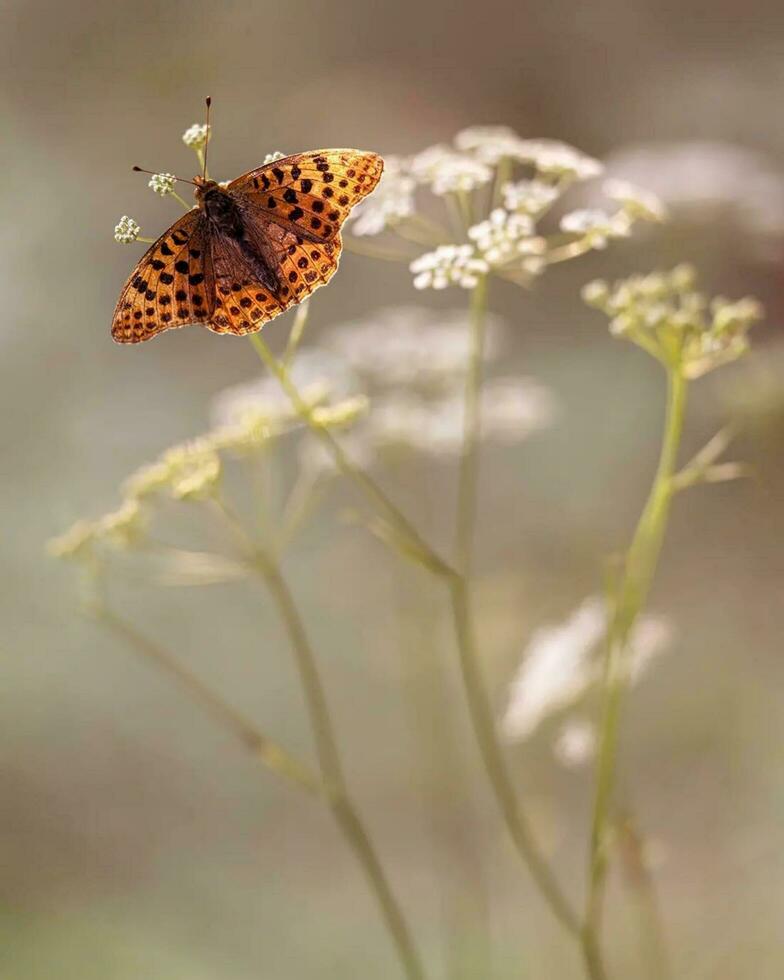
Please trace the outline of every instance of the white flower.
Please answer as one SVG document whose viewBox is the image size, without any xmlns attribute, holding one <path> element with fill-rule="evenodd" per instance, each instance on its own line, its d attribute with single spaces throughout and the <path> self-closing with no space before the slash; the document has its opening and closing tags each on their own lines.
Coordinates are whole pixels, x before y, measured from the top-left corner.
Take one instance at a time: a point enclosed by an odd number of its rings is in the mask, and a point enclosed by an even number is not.
<svg viewBox="0 0 784 980">
<path fill-rule="evenodd" d="M 262 167 L 284 158 L 287 155 L 279 151 L 273 151 L 273 152 L 266 154 L 262 163 Z"/>
<path fill-rule="evenodd" d="M 465 310 L 439 311 L 424 307 L 405 306 L 382 309 L 359 321 L 347 323 L 330 331 L 323 342 L 337 353 L 356 371 L 377 386 L 391 388 L 412 385 L 427 389 L 450 387 L 462 380 L 469 354 L 470 338 L 468 327 L 468 315 Z M 497 316 L 488 316 L 486 326 L 485 360 L 490 361 L 497 355 L 504 326 Z"/>
<path fill-rule="evenodd" d="M 358 236 L 378 234 L 414 213 L 414 193 L 417 182 L 406 170 L 402 161 L 397 158 L 390 157 L 385 159 L 384 171 L 373 193 L 365 198 L 354 207 L 350 216 L 352 232 Z"/>
<path fill-rule="evenodd" d="M 410 172 L 420 183 L 428 185 L 434 194 L 441 196 L 451 192 L 469 192 L 489 182 L 493 176 L 493 170 L 481 161 L 468 154 L 456 152 L 453 148 L 443 145 L 437 145 L 420 152 L 410 161 Z"/>
<path fill-rule="evenodd" d="M 123 215 L 114 229 L 114 238 L 116 242 L 123 244 L 128 244 L 136 241 L 139 236 L 141 231 L 140 227 L 133 219 L 126 215 Z"/>
<path fill-rule="evenodd" d="M 563 142 L 551 140 L 528 140 L 519 142 L 516 156 L 520 161 L 530 163 L 541 173 L 573 180 L 586 180 L 601 174 L 604 168 L 600 162 Z"/>
<path fill-rule="evenodd" d="M 420 452 L 448 456 L 458 453 L 462 446 L 464 430 L 464 400 L 461 392 L 455 392 L 436 398 L 423 396 L 415 392 L 396 391 L 374 400 L 367 428 L 369 439 L 374 443 L 405 445 Z M 484 391 L 480 410 L 483 435 L 489 440 L 508 442 L 517 441 L 548 425 L 554 416 L 554 400 L 551 392 L 538 382 L 528 378 L 504 378 L 489 381 Z"/>
<path fill-rule="evenodd" d="M 606 611 L 604 602 L 596 597 L 584 602 L 563 625 L 540 628 L 533 635 L 524 655 L 522 663 L 511 685 L 508 704 L 502 723 L 503 732 L 508 739 L 521 740 L 531 735 L 546 716 L 576 700 L 587 688 L 595 676 L 595 669 L 589 656 L 604 636 L 606 628 Z"/>
<path fill-rule="evenodd" d="M 597 736 L 595 728 L 590 721 L 583 719 L 571 719 L 563 725 L 553 744 L 553 750 L 557 760 L 566 768 L 576 768 L 588 761 L 594 756 L 597 742 Z"/>
<path fill-rule="evenodd" d="M 186 146 L 196 149 L 200 149 L 205 146 L 210 136 L 210 127 L 205 124 L 199 124 L 197 123 L 190 126 L 182 135 L 182 139 Z"/>
<path fill-rule="evenodd" d="M 506 126 L 472 126 L 460 131 L 455 138 L 455 145 L 462 151 L 472 152 L 478 159 L 487 164 L 494 166 L 507 157 L 513 159 L 518 156 L 520 146 L 523 142 L 517 134 L 510 128 Z"/>
<path fill-rule="evenodd" d="M 556 415 L 557 405 L 553 392 L 535 379 L 527 377 L 502 377 L 492 379 L 485 384 L 482 397 L 481 420 L 483 436 L 501 441 L 516 441 L 551 424 Z"/>
<path fill-rule="evenodd" d="M 523 256 L 532 257 L 536 260 L 545 252 L 546 245 L 543 239 L 534 235 L 534 224 L 530 216 L 526 214 L 508 212 L 502 208 L 495 208 L 485 221 L 469 228 L 468 235 L 476 244 L 477 251 L 483 260 L 491 267 L 497 267 Z M 525 262 L 526 270 L 533 273 L 540 270 L 541 262 Z"/>
<path fill-rule="evenodd" d="M 297 421 L 296 413 L 287 394 L 283 391 L 277 380 L 270 376 L 263 376 L 252 381 L 232 386 L 218 393 L 212 400 L 210 411 L 211 422 L 218 429 L 228 426 L 242 425 L 251 416 L 263 418 L 270 427 L 286 428 Z M 309 405 L 331 404 L 356 394 L 359 387 L 355 376 L 342 360 L 330 352 L 318 349 L 306 349 L 299 352 L 290 373 L 291 379 Z"/>
<path fill-rule="evenodd" d="M 556 185 L 536 179 L 505 183 L 502 188 L 504 207 L 509 211 L 522 213 L 535 216 L 540 214 L 553 204 L 558 198 L 561 192 Z"/>
<path fill-rule="evenodd" d="M 606 636 L 607 624 L 607 609 L 603 598 L 588 598 L 562 625 L 541 628 L 534 633 L 525 651 L 522 662 L 510 687 L 508 705 L 501 724 L 504 735 L 511 740 L 521 740 L 530 736 L 547 717 L 575 702 L 593 685 L 599 681 L 602 669 L 601 645 Z M 643 615 L 638 621 L 629 640 L 626 658 L 629 682 L 637 682 L 656 657 L 671 640 L 672 630 L 667 622 L 650 615 Z"/>
<path fill-rule="evenodd" d="M 623 210 L 611 215 L 599 209 L 582 209 L 568 213 L 561 218 L 560 227 L 562 231 L 583 237 L 595 248 L 605 248 L 609 239 L 629 236 L 632 225 L 632 220 L 629 214 Z"/>
<path fill-rule="evenodd" d="M 173 192 L 176 179 L 174 174 L 166 173 L 159 173 L 151 176 L 148 185 L 155 193 L 161 196 L 165 196 Z"/>
<path fill-rule="evenodd" d="M 410 271 L 415 275 L 414 286 L 417 290 L 427 288 L 442 289 L 454 284 L 466 289 L 472 289 L 477 285 L 481 277 L 489 271 L 489 265 L 485 260 L 477 255 L 473 246 L 469 244 L 462 245 L 441 245 L 431 252 L 424 254 L 409 264 Z"/>
<path fill-rule="evenodd" d="M 625 181 L 614 179 L 609 179 L 603 183 L 603 192 L 605 196 L 623 205 L 624 209 L 633 217 L 649 221 L 665 221 L 667 211 L 660 199 L 654 193 L 639 188 Z"/>
</svg>

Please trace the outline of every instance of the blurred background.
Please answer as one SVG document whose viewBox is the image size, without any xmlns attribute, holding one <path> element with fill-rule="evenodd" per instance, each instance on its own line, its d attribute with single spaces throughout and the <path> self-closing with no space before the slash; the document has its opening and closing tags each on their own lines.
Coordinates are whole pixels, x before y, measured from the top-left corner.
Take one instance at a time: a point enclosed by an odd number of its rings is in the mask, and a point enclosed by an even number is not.
<svg viewBox="0 0 784 980">
<path fill-rule="evenodd" d="M 666 200 L 673 222 L 547 274 L 532 293 L 497 283 L 489 304 L 505 321 L 503 373 L 532 375 L 551 389 L 560 407 L 551 426 L 516 445 L 488 446 L 483 458 L 477 587 L 484 668 L 500 718 L 523 650 L 537 627 L 563 621 L 601 582 L 604 558 L 627 541 L 653 473 L 661 423 L 663 380 L 649 358 L 608 336 L 605 320 L 580 302 L 582 283 L 690 259 L 712 292 L 758 295 L 769 311 L 748 358 L 695 385 L 683 452 L 695 451 L 728 420 L 741 429 L 730 455 L 751 462 L 757 478 L 685 493 L 677 501 L 651 605 L 673 626 L 667 654 L 630 697 L 625 720 L 622 784 L 650 846 L 675 977 L 720 980 L 782 976 L 784 602 L 784 415 L 782 318 L 784 271 L 784 8 L 774 0 L 535 2 L 265 3 L 42 2 L 2 2 L 2 262 L 2 644 L 4 680 L 0 835 L 4 980 L 245 980 L 252 977 L 397 978 L 400 972 L 364 881 L 326 811 L 270 777 L 166 678 L 79 616 L 76 576 L 45 555 L 45 541 L 77 519 L 113 508 L 122 478 L 168 446 L 204 430 L 215 393 L 260 374 L 250 345 L 191 327 L 130 350 L 113 345 L 108 327 L 116 296 L 142 248 L 114 245 L 111 228 L 128 213 L 152 236 L 178 216 L 177 204 L 153 196 L 131 164 L 192 175 L 195 161 L 179 137 L 214 99 L 213 172 L 230 178 L 261 163 L 266 153 L 340 145 L 411 154 L 472 124 L 508 124 L 524 136 L 565 139 Z M 583 968 L 518 866 L 479 767 L 456 678 L 450 625 L 441 589 L 339 518 L 354 497 L 335 484 L 285 561 L 321 664 L 352 786 L 434 977 L 579 978 Z M 310 756 L 309 731 L 284 636 L 267 599 L 251 583 L 175 590 L 138 574 L 117 587 L 117 605 L 287 746 Z M 543 844 L 571 896 L 582 895 L 590 795 L 589 767 L 565 768 L 552 753 L 556 726 L 548 722 L 510 751 L 510 762 Z M 415 294 L 407 268 L 346 254 L 338 277 L 313 303 L 307 345 L 345 321 L 371 320 L 380 305 L 461 306 L 465 292 Z M 445 545 L 454 498 L 454 459 L 423 456 L 385 473 L 386 486 Z M 606 922 L 610 961 L 617 977 L 642 977 L 634 905 L 616 873 Z M 289 328 L 281 319 L 264 334 L 280 350 Z"/>
</svg>

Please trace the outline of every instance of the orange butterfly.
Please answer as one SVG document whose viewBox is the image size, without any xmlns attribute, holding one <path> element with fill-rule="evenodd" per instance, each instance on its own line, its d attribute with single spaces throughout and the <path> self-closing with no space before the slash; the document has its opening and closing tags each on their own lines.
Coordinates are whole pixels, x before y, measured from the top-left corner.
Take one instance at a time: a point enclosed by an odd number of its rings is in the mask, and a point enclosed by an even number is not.
<svg viewBox="0 0 784 980">
<path fill-rule="evenodd" d="M 240 335 L 253 332 L 327 282 L 336 271 L 342 246 L 340 229 L 351 208 L 377 186 L 384 164 L 377 154 L 350 149 L 326 149 L 288 156 L 260 167 L 223 186 L 203 176 L 194 178 L 196 206 L 176 222 L 146 251 L 122 291 L 112 319 L 112 337 L 119 343 L 142 343 L 167 329 L 198 323 L 217 333 Z"/>
</svg>

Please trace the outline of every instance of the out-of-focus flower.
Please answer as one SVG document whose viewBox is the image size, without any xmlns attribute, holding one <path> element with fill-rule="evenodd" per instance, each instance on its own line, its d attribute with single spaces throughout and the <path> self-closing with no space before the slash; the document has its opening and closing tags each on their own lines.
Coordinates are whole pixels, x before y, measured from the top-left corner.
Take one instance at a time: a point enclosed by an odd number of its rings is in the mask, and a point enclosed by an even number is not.
<svg viewBox="0 0 784 980">
<path fill-rule="evenodd" d="M 501 724 L 504 735 L 511 740 L 522 740 L 529 737 L 546 718 L 576 702 L 593 685 L 598 682 L 601 672 L 601 645 L 605 638 L 608 622 L 606 603 L 600 598 L 586 599 L 562 625 L 541 628 L 535 632 L 525 651 L 522 662 L 510 687 L 508 705 Z M 630 681 L 639 681 L 645 670 L 670 641 L 672 632 L 668 624 L 656 617 L 644 614 L 638 621 L 629 641 L 627 653 L 627 666 Z"/>
<path fill-rule="evenodd" d="M 51 539 L 47 543 L 47 551 L 53 557 L 72 560 L 79 560 L 88 557 L 92 552 L 92 546 L 95 540 L 95 525 L 89 521 L 80 519 L 61 535 Z"/>
<path fill-rule="evenodd" d="M 513 159 L 518 156 L 522 139 L 508 126 L 473 126 L 461 130 L 455 137 L 455 145 L 459 150 L 472 153 L 481 161 L 492 166 L 496 165 L 505 159 Z"/>
<path fill-rule="evenodd" d="M 212 400 L 210 411 L 211 423 L 217 428 L 240 424 L 251 415 L 265 419 L 269 428 L 280 430 L 298 424 L 298 418 L 289 398 L 276 379 L 269 376 L 262 376 L 251 381 L 232 386 L 218 393 Z M 359 393 L 357 377 L 341 358 L 327 350 L 311 348 L 300 351 L 291 369 L 291 380 L 309 405 L 328 404 Z"/>
<path fill-rule="evenodd" d="M 591 722 L 585 719 L 569 719 L 561 728 L 553 744 L 553 751 L 558 761 L 566 768 L 576 768 L 588 762 L 595 754 L 597 738 L 595 728 Z"/>
<path fill-rule="evenodd" d="M 376 235 L 410 216 L 414 213 L 414 196 L 416 181 L 406 168 L 404 161 L 396 157 L 386 157 L 384 164 L 384 170 L 380 180 L 373 193 L 367 196 L 354 207 L 349 218 L 351 231 L 358 236 Z"/>
<path fill-rule="evenodd" d="M 409 268 L 414 275 L 414 287 L 421 290 L 426 288 L 443 289 L 454 284 L 466 289 L 473 289 L 478 283 L 480 278 L 489 271 L 488 263 L 478 256 L 473 245 L 440 245 L 434 251 L 423 254 L 411 263 Z"/>
<path fill-rule="evenodd" d="M 686 378 L 695 378 L 736 359 L 748 350 L 748 331 L 763 315 L 762 307 L 755 299 L 745 298 L 733 303 L 720 296 L 709 302 L 706 296 L 694 289 L 695 274 L 690 266 L 680 266 L 669 272 L 630 277 L 610 285 L 602 281 L 590 282 L 583 290 L 583 299 L 610 317 L 610 329 L 613 335 L 625 337 L 657 356 L 662 362 L 678 368 Z"/>
<path fill-rule="evenodd" d="M 266 154 L 262 163 L 262 167 L 284 158 L 287 155 L 279 151 L 274 151 Z"/>
<path fill-rule="evenodd" d="M 102 516 L 96 523 L 96 532 L 98 536 L 107 540 L 119 549 L 129 548 L 140 541 L 144 533 L 143 514 L 138 499 L 126 499 L 118 509 Z"/>
<path fill-rule="evenodd" d="M 557 185 L 539 180 L 533 179 L 505 183 L 502 188 L 502 195 L 504 206 L 509 212 L 518 212 L 535 217 L 539 215 L 552 205 L 561 195 L 561 191 Z"/>
<path fill-rule="evenodd" d="M 603 183 L 603 192 L 606 197 L 621 204 L 628 215 L 642 220 L 654 222 L 666 220 L 667 212 L 663 203 L 654 193 L 637 187 L 625 181 L 610 178 Z"/>
<path fill-rule="evenodd" d="M 452 192 L 470 192 L 483 185 L 489 183 L 493 176 L 493 170 L 488 165 L 466 153 L 460 153 L 449 147 L 439 145 L 423 151 L 411 160 L 410 169 L 411 173 L 416 180 L 423 184 L 429 185 L 434 194 L 440 196 Z"/>
<path fill-rule="evenodd" d="M 412 386 L 428 389 L 452 388 L 462 380 L 469 354 L 470 341 L 467 310 L 462 309 L 445 311 L 413 306 L 383 308 L 360 320 L 344 324 L 329 331 L 324 338 L 325 345 L 341 357 L 358 374 L 375 386 L 386 388 Z M 488 315 L 486 325 L 485 361 L 490 361 L 497 357 L 505 324 L 498 316 Z"/>
<path fill-rule="evenodd" d="M 566 214 L 561 218 L 560 225 L 562 231 L 582 237 L 591 247 L 600 249 L 606 247 L 608 239 L 626 237 L 630 234 L 632 222 L 630 217 L 624 210 L 612 215 L 598 209 L 583 209 Z"/>
<path fill-rule="evenodd" d="M 137 240 L 141 231 L 140 226 L 130 217 L 124 214 L 119 221 L 114 230 L 114 238 L 116 242 L 123 244 L 128 244 Z"/>
<path fill-rule="evenodd" d="M 633 145 L 612 154 L 607 161 L 607 175 L 650 189 L 662 203 L 675 221 L 698 219 L 707 223 L 727 218 L 753 241 L 784 234 L 784 174 L 774 162 L 752 149 L 728 143 L 694 140 Z M 594 191 L 590 190 L 591 200 L 592 205 Z"/>
<path fill-rule="evenodd" d="M 159 173 L 151 175 L 148 185 L 157 195 L 164 196 L 173 193 L 176 180 L 175 175 L 168 173 Z"/>
<path fill-rule="evenodd" d="M 375 445 L 403 445 L 423 453 L 448 456 L 458 453 L 462 446 L 464 422 L 464 399 L 458 392 L 435 398 L 428 398 L 413 392 L 394 392 L 376 398 L 364 432 L 368 440 Z M 516 442 L 549 425 L 555 416 L 555 400 L 550 390 L 540 383 L 528 378 L 501 378 L 488 381 L 483 391 L 480 411 L 483 437 L 489 441 Z"/>
<path fill-rule="evenodd" d="M 213 493 L 221 474 L 221 462 L 220 457 L 208 439 L 200 438 L 172 447 L 162 456 L 162 462 L 170 468 L 169 488 L 173 498 L 183 500 L 199 500 L 207 498 Z"/>
<path fill-rule="evenodd" d="M 188 128 L 182 135 L 182 139 L 186 146 L 190 147 L 196 150 L 202 149 L 206 144 L 211 134 L 209 125 L 195 123 Z"/>
<path fill-rule="evenodd" d="M 605 169 L 600 162 L 565 143 L 558 141 L 541 139 L 520 141 L 517 150 L 517 160 L 531 164 L 539 173 L 567 180 L 588 180 L 601 174 Z"/>
</svg>

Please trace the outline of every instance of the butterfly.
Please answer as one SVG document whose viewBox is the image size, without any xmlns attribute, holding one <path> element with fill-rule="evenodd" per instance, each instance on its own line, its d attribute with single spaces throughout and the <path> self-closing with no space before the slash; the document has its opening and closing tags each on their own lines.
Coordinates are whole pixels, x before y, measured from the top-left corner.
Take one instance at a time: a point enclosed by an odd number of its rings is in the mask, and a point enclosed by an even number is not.
<svg viewBox="0 0 784 980">
<path fill-rule="evenodd" d="M 253 170 L 223 186 L 203 176 L 194 177 L 196 206 L 173 224 L 145 253 L 123 288 L 112 319 L 112 337 L 116 342 L 133 344 L 148 340 L 168 329 L 198 323 L 217 333 L 239 335 L 252 333 L 327 282 L 336 271 L 342 247 L 340 229 L 352 207 L 376 187 L 384 166 L 378 154 L 350 149 L 325 149 L 287 156 Z"/>
</svg>

